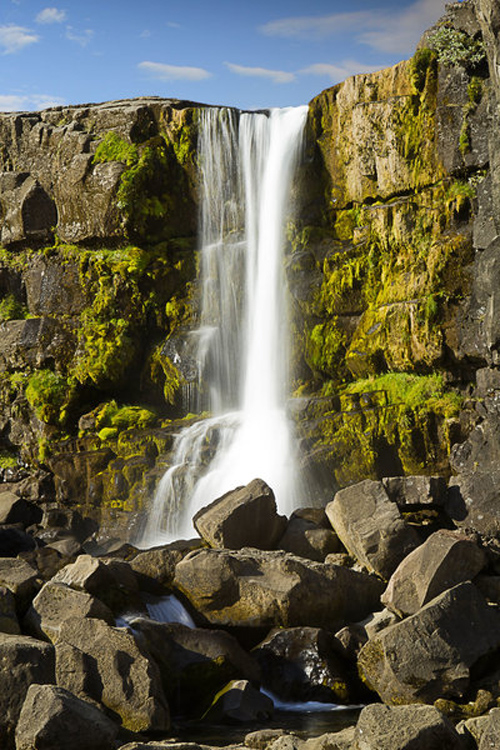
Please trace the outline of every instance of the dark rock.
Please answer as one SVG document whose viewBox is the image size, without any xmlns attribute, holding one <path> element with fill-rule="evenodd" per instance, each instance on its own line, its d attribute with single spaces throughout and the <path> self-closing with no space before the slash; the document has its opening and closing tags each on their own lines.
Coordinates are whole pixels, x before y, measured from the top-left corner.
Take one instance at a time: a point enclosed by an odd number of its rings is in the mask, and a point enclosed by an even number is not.
<svg viewBox="0 0 500 750">
<path fill-rule="evenodd" d="M 57 211 L 53 201 L 38 182 L 29 173 L 17 172 L 2 172 L 0 176 L 0 184 L 2 223 L 0 234 L 0 241 L 5 245 L 21 242 L 27 239 L 37 242 L 50 242 L 53 235 L 53 228 L 57 223 Z"/>
<path fill-rule="evenodd" d="M 391 501 L 396 503 L 401 508 L 411 505 L 434 505 L 441 506 L 445 502 L 447 487 L 447 483 L 444 477 L 408 476 L 404 477 L 397 477 L 383 478 L 382 483 Z"/>
<path fill-rule="evenodd" d="M 340 552 L 341 544 L 337 536 L 332 529 L 324 528 L 307 519 L 292 515 L 289 521 L 284 534 L 279 541 L 278 548 L 296 555 L 321 562 L 323 562 L 328 554 Z"/>
<path fill-rule="evenodd" d="M 286 524 L 286 518 L 277 514 L 274 494 L 267 484 L 259 479 L 255 479 L 247 485 L 227 493 L 196 513 L 193 519 L 193 523 L 200 536 L 215 548 L 238 549 L 245 547 L 253 547 L 261 549 L 273 549 L 283 534 Z"/>
<path fill-rule="evenodd" d="M 60 569 L 69 563 L 72 560 L 62 555 L 56 548 L 52 548 L 50 544 L 44 547 L 39 547 L 31 551 L 20 553 L 18 557 L 25 561 L 35 569 L 38 573 L 40 578 L 46 581 L 50 580 Z"/>
<path fill-rule="evenodd" d="M 500 470 L 492 470 L 488 472 L 477 472 L 473 474 L 465 474 L 452 477 L 450 483 L 446 511 L 456 526 L 472 530 L 486 537 L 500 538 Z"/>
<path fill-rule="evenodd" d="M 9 491 L 4 492 L 0 491 L 0 524 L 20 524 L 26 528 L 28 526 L 40 520 L 41 514 L 40 510 L 34 505 L 28 502 L 24 499 Z"/>
<path fill-rule="evenodd" d="M 388 587 L 380 599 L 389 609 L 402 616 L 413 614 L 437 595 L 461 582 L 471 580 L 485 567 L 487 560 L 485 552 L 479 548 L 475 539 L 456 532 L 441 530 L 431 535 L 423 544 L 408 555 L 400 564 L 389 580 Z"/>
<path fill-rule="evenodd" d="M 224 689 L 217 694 L 212 705 L 204 716 L 205 720 L 229 723 L 263 722 L 269 720 L 274 712 L 274 706 L 272 700 L 260 692 L 247 681 L 243 680 L 233 680 Z"/>
<path fill-rule="evenodd" d="M 222 626 L 271 627 L 275 626 L 290 627 L 303 625 L 332 628 L 336 622 L 339 626 L 348 621 L 359 620 L 378 607 L 383 584 L 373 576 L 353 571 L 348 568 L 314 562 L 285 553 L 253 550 L 232 551 L 206 549 L 191 553 L 177 564 L 174 584 L 187 598 L 203 618 L 212 625 Z"/>
<path fill-rule="evenodd" d="M 252 652 L 261 666 L 264 687 L 284 701 L 318 701 L 334 703 L 349 703 L 349 691 L 346 666 L 338 654 L 338 643 L 332 634 L 317 628 L 301 627 L 297 628 L 273 630 Z"/>
<path fill-rule="evenodd" d="M 15 526 L 4 526 L 0 528 L 0 558 L 12 558 L 25 551 L 29 551 L 35 549 L 37 545 L 35 540 L 32 536 Z"/>
<path fill-rule="evenodd" d="M 358 484 L 339 491 L 332 502 L 327 505 L 326 513 L 334 529 L 348 551 L 370 570 L 377 573 L 384 578 L 388 578 L 405 556 L 421 543 L 416 531 L 405 523 L 395 503 L 391 502 L 381 482 L 366 480 Z"/>
<path fill-rule="evenodd" d="M 362 710 L 356 726 L 354 743 L 353 747 L 357 750 L 463 750 L 464 746 L 452 723 L 435 708 L 430 706 L 386 706 L 374 704 L 366 707 Z"/>
<path fill-rule="evenodd" d="M 172 585 L 175 574 L 175 566 L 190 552 L 201 547 L 202 543 L 198 538 L 194 540 L 174 542 L 168 545 L 139 552 L 130 561 L 130 566 L 138 578 L 142 589 L 154 593 L 161 592 Z"/>
<path fill-rule="evenodd" d="M 0 662 L 2 666 L 0 673 L 0 746 L 6 750 L 14 750 L 14 733 L 28 689 L 33 684 L 54 684 L 55 680 L 54 663 L 54 648 L 51 644 L 43 643 L 27 636 L 11 635 L 0 633 Z"/>
<path fill-rule="evenodd" d="M 222 689 L 227 682 L 233 679 L 244 678 L 258 686 L 261 676 L 257 662 L 241 647 L 236 639 L 227 632 L 216 630 L 194 629 L 178 623 L 160 623 L 144 618 L 136 618 L 130 623 L 136 635 L 160 668 L 165 694 L 170 705 L 175 711 L 184 715 L 194 715 L 197 719 L 210 704 L 215 693 Z"/>
<path fill-rule="evenodd" d="M 59 583 L 54 579 L 45 584 L 35 598 L 24 619 L 24 626 L 29 633 L 40 639 L 46 638 L 53 641 L 58 637 L 61 625 L 66 619 L 78 616 L 84 618 L 96 618 L 101 619 L 110 624 L 114 624 L 114 618 L 112 612 L 97 598 L 83 591 L 77 591 L 62 583 Z"/>
<path fill-rule="evenodd" d="M 56 643 L 56 670 L 57 684 L 83 699 L 94 699 L 119 716 L 124 727 L 136 731 L 167 731 L 170 723 L 168 706 L 163 691 L 158 667 L 137 645 L 133 637 L 122 629 L 112 627 L 102 620 L 79 618 L 62 621 Z"/>
<path fill-rule="evenodd" d="M 4 586 L 0 586 L 0 632 L 12 634 L 20 634 L 21 632 L 16 612 L 14 596 L 10 590 Z"/>
<path fill-rule="evenodd" d="M 4 586 L 10 590 L 14 595 L 16 602 L 16 610 L 20 616 L 24 615 L 32 600 L 39 588 L 37 570 L 25 561 L 20 559 L 0 558 L 0 585 Z"/>
<path fill-rule="evenodd" d="M 360 674 L 369 687 L 376 691 L 385 703 L 392 704 L 419 702 L 432 702 L 438 698 L 463 698 L 470 684 L 470 670 L 479 659 L 493 653 L 500 645 L 500 614 L 489 606 L 480 592 L 470 583 L 463 583 L 439 595 L 414 615 L 384 630 L 372 639 L 361 649 L 358 659 Z"/>
<path fill-rule="evenodd" d="M 16 750 L 52 750 L 64 746 L 73 750 L 115 750 L 115 739 L 118 733 L 118 725 L 93 705 L 73 695 L 65 689 L 51 685 L 37 685 L 30 685 L 20 714 L 16 732 Z"/>
<path fill-rule="evenodd" d="M 374 637 L 378 633 L 390 626 L 395 624 L 401 619 L 387 608 L 375 613 L 364 620 L 360 625 L 362 625 L 366 634 L 369 639 Z"/>
</svg>

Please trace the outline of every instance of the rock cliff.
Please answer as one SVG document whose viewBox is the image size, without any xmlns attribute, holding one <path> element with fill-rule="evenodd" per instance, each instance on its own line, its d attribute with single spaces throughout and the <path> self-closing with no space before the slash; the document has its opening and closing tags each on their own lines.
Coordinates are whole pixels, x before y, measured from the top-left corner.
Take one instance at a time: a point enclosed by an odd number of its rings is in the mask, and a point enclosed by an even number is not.
<svg viewBox="0 0 500 750">
<path fill-rule="evenodd" d="M 494 437 L 499 429 L 495 398 L 485 395 L 498 386 L 498 218 L 500 206 L 499 134 L 493 124 L 500 105 L 500 83 L 497 66 L 500 19 L 494 0 L 451 3 L 443 20 L 423 38 L 413 58 L 378 73 L 357 76 L 318 95 L 309 105 L 305 158 L 295 181 L 296 220 L 289 224 L 286 269 L 293 311 L 295 396 L 290 405 L 301 440 L 304 466 L 319 483 L 315 493 L 323 504 L 335 489 L 363 479 L 394 475 L 464 472 L 487 441 L 491 456 L 499 454 Z M 190 418 L 195 376 L 185 334 L 196 320 L 197 124 L 198 103 L 151 98 L 0 115 L 0 468 L 4 482 L 27 487 L 48 506 L 55 500 L 111 525 L 125 525 L 152 492 L 181 420 Z"/>
</svg>

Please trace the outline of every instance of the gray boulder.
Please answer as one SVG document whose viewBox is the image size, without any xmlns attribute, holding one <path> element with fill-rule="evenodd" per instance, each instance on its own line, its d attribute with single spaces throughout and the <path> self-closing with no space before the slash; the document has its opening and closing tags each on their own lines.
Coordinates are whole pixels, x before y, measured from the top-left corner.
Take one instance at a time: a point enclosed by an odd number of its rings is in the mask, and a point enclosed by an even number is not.
<svg viewBox="0 0 500 750">
<path fill-rule="evenodd" d="M 500 470 L 494 469 L 487 472 L 466 473 L 453 477 L 450 481 L 446 511 L 457 527 L 463 527 L 474 531 L 485 537 L 500 538 Z"/>
<path fill-rule="evenodd" d="M 262 668 L 263 686 L 282 699 L 290 701 L 315 701 L 349 703 L 349 689 L 347 675 L 347 666 L 338 655 L 339 647 L 335 637 L 324 629 L 305 627 L 286 629 L 275 629 L 252 651 Z"/>
<path fill-rule="evenodd" d="M 60 631 L 61 625 L 65 620 L 72 617 L 91 618 L 101 619 L 110 624 L 114 624 L 114 616 L 107 606 L 95 597 L 83 591 L 77 591 L 62 583 L 58 583 L 53 580 L 46 583 L 35 598 L 24 619 L 24 625 L 29 632 L 36 637 L 55 641 Z"/>
<path fill-rule="evenodd" d="M 338 538 L 331 528 L 323 528 L 312 521 L 293 514 L 289 521 L 284 534 L 279 542 L 279 549 L 283 550 L 302 557 L 320 562 L 323 562 L 328 554 L 336 553 L 340 551 L 342 547 Z"/>
<path fill-rule="evenodd" d="M 402 559 L 420 544 L 420 539 L 415 529 L 406 524 L 401 515 L 396 504 L 391 501 L 382 483 L 378 481 L 367 480 L 337 492 L 333 501 L 326 506 L 326 513 L 334 529 L 350 554 L 359 560 L 367 569 L 376 573 L 383 578 L 388 579 Z"/>
<path fill-rule="evenodd" d="M 493 708 L 488 715 L 488 722 L 484 721 L 484 726 L 481 726 L 480 739 L 478 746 L 478 750 L 496 750 L 496 748 L 500 747 L 500 708 Z"/>
<path fill-rule="evenodd" d="M 116 746 L 115 741 L 119 726 L 93 705 L 78 698 L 62 688 L 51 685 L 43 685 L 33 684 L 28 690 L 20 715 L 15 735 L 16 739 L 16 750 L 73 750 L 114 750 Z"/>
<path fill-rule="evenodd" d="M 251 483 L 227 493 L 196 513 L 192 522 L 200 535 L 213 548 L 238 549 L 249 547 L 264 549 L 274 549 L 286 529 L 286 518 L 277 514 L 275 498 L 272 489 L 261 479 L 254 479 Z"/>
<path fill-rule="evenodd" d="M 35 506 L 13 492 L 9 490 L 0 491 L 0 524 L 12 524 L 19 523 L 27 527 L 41 519 L 41 511 Z"/>
<path fill-rule="evenodd" d="M 262 693 L 245 680 L 233 680 L 215 696 L 213 703 L 204 716 L 205 720 L 229 723 L 243 723 L 269 720 L 274 712 L 274 705 L 271 699 Z"/>
<path fill-rule="evenodd" d="M 398 507 L 403 507 L 419 505 L 429 505 L 442 506 L 446 500 L 447 485 L 446 480 L 442 477 L 414 476 L 399 476 L 395 477 L 382 478 L 382 483 L 391 501 L 397 503 Z"/>
<path fill-rule="evenodd" d="M 57 684 L 83 699 L 91 699 L 97 701 L 120 717 L 124 727 L 136 731 L 166 731 L 169 727 L 169 712 L 162 686 L 158 667 L 138 646 L 131 634 L 120 628 L 115 628 L 98 619 L 73 618 L 63 621 L 56 642 L 56 670 Z"/>
<path fill-rule="evenodd" d="M 305 625 L 330 628 L 361 619 L 380 606 L 379 598 L 384 587 L 382 582 L 373 576 L 330 564 L 314 562 L 279 551 L 242 550 L 238 551 L 203 549 L 187 555 L 176 567 L 174 586 L 184 594 L 207 623 L 218 626 L 271 627 L 275 626 L 290 627 Z"/>
<path fill-rule="evenodd" d="M 29 686 L 34 683 L 43 684 L 53 684 L 55 680 L 55 670 L 54 647 L 50 644 L 38 641 L 30 637 L 0 633 L 0 747 L 4 750 L 12 750 L 14 746 L 14 733 Z"/>
<path fill-rule="evenodd" d="M 358 655 L 358 667 L 363 680 L 388 704 L 400 704 L 418 702 L 429 703 L 439 698 L 463 698 L 470 684 L 470 670 L 479 659 L 492 653 L 500 647 L 500 614 L 498 610 L 489 606 L 482 595 L 471 582 L 460 584 L 436 597 L 415 614 L 400 622 L 385 629 L 366 643 Z"/>
<path fill-rule="evenodd" d="M 29 606 L 39 587 L 38 578 L 36 569 L 22 559 L 0 558 L 0 585 L 4 586 L 12 592 L 15 598 L 18 615 L 23 615 Z"/>
<path fill-rule="evenodd" d="M 358 750 L 465 750 L 462 740 L 450 721 L 435 708 L 430 706 L 386 706 L 378 704 L 366 706 L 361 712 L 355 729 L 353 749 Z"/>
<path fill-rule="evenodd" d="M 155 593 L 163 591 L 165 587 L 171 587 L 175 576 L 175 566 L 190 552 L 201 547 L 202 543 L 200 539 L 186 541 L 179 541 L 163 546 L 142 551 L 130 560 L 130 566 L 139 581 L 141 589 Z"/>
<path fill-rule="evenodd" d="M 487 563 L 486 554 L 477 544 L 475 539 L 460 533 L 446 530 L 440 530 L 431 535 L 424 543 L 408 555 L 400 564 L 389 580 L 388 586 L 381 599 L 388 608 L 399 615 L 405 616 L 414 613 L 437 595 L 461 582 L 473 579 Z"/>
</svg>

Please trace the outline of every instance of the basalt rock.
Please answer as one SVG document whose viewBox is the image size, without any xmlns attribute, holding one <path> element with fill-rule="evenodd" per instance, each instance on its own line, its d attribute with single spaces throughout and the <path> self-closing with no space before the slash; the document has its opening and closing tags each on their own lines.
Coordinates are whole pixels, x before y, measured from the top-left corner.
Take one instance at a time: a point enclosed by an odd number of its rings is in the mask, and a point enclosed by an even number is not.
<svg viewBox="0 0 500 750">
<path fill-rule="evenodd" d="M 456 731 L 452 723 L 435 708 L 430 706 L 392 706 L 373 705 L 363 708 L 356 726 L 353 748 L 357 750 L 456 750 L 464 750 L 462 739 Z"/>
</svg>

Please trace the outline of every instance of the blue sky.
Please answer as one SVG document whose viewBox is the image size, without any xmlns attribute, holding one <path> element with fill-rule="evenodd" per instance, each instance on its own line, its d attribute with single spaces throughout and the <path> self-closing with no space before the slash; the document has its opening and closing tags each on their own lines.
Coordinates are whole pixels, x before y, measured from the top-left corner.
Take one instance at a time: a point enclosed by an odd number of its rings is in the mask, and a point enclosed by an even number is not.
<svg viewBox="0 0 500 750">
<path fill-rule="evenodd" d="M 247 0 L 83 0 L 67 0 L 52 6 L 35 0 L 0 0 L 0 110 L 31 110 L 59 104 L 74 104 L 152 95 L 249 108 L 304 104 L 325 88 L 355 73 L 377 70 L 412 55 L 423 30 L 433 24 L 443 12 L 446 0 Z"/>
</svg>

